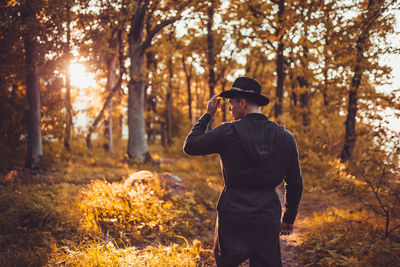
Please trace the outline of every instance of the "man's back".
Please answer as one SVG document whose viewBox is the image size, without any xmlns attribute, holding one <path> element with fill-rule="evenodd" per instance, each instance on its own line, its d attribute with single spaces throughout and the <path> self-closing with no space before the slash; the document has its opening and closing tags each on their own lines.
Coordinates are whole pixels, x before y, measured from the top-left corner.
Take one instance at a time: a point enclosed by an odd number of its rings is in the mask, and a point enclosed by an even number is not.
<svg viewBox="0 0 400 267">
<path fill-rule="evenodd" d="M 218 212 L 240 215 L 253 215 L 267 212 L 272 203 L 265 191 L 274 190 L 285 178 L 287 184 L 296 188 L 297 194 L 291 194 L 293 201 L 289 200 L 289 205 L 293 202 L 286 216 L 292 218 L 296 217 L 298 198 L 300 198 L 302 186 L 300 169 L 298 165 L 298 156 L 296 144 L 292 134 L 276 123 L 268 120 L 263 114 L 251 113 L 242 119 L 231 123 L 225 123 L 204 135 L 199 135 L 205 126 L 207 116 L 204 121 L 200 120 L 197 126 L 195 126 L 185 142 L 184 149 L 190 155 L 201 155 L 218 153 L 221 158 L 225 186 L 217 206 Z"/>
</svg>

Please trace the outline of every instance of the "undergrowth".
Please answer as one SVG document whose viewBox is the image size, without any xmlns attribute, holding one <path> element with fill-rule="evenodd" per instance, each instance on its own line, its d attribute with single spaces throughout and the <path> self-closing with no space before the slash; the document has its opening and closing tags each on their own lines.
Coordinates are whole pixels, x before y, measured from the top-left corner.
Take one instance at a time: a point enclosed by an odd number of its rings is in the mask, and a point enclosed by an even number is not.
<svg viewBox="0 0 400 267">
<path fill-rule="evenodd" d="M 193 238 L 208 235 L 208 229 L 212 228 L 213 222 L 209 219 L 213 217 L 213 206 L 197 203 L 192 192 L 184 191 L 177 194 L 172 194 L 162 186 L 158 174 L 153 177 L 144 183 L 140 182 L 127 186 L 122 183 L 110 183 L 98 180 L 92 182 L 81 194 L 78 205 L 82 213 L 82 226 L 88 233 L 99 236 L 109 237 L 119 244 L 138 245 L 160 243 L 166 243 L 177 239 L 177 235 Z"/>
<path fill-rule="evenodd" d="M 6 182 L 0 185 L 0 266 L 214 266 L 212 250 L 215 218 L 215 205 L 223 184 L 218 156 L 198 157 L 194 158 L 184 155 L 179 144 L 167 149 L 160 146 L 151 146 L 154 163 L 138 164 L 126 159 L 123 145 L 117 146 L 113 154 L 106 153 L 94 142 L 94 151 L 89 151 L 82 145 L 73 143 L 72 152 L 66 152 L 60 144 L 46 144 L 45 168 L 29 171 L 19 167 L 6 166 L 10 180 L 5 181 L 5 174 L 0 178 Z M 304 165 L 305 189 L 296 229 L 300 229 L 300 255 L 306 266 L 398 266 L 400 251 L 400 236 L 397 230 L 385 239 L 382 235 L 382 221 L 353 200 L 336 193 L 328 181 L 339 170 L 333 156 L 327 155 L 320 159 L 321 152 L 314 152 L 310 147 L 303 156 Z M 149 170 L 154 174 L 153 178 L 142 182 L 133 183 L 128 186 L 124 184 L 129 175 L 140 170 Z M 182 181 L 178 190 L 169 189 L 162 177 L 166 172 L 176 176 Z M 309 161 L 314 161 L 316 166 L 309 165 Z"/>
<path fill-rule="evenodd" d="M 178 154 L 169 161 L 138 164 L 127 160 L 122 149 L 117 148 L 115 153 L 111 155 L 98 147 L 91 151 L 78 144 L 73 144 L 71 153 L 64 151 L 60 144 L 46 145 L 44 165 L 41 169 L 31 171 L 18 167 L 8 166 L 10 180 L 5 180 L 5 174 L 0 180 L 6 182 L 0 185 L 0 258 L 1 266 L 42 266 L 46 265 L 83 266 L 212 266 L 212 248 L 215 217 L 215 204 L 221 184 L 218 165 L 207 159 L 206 163 L 187 158 L 182 153 Z M 124 181 L 133 173 L 143 169 L 154 172 L 154 178 L 143 183 L 135 183 L 128 187 L 124 186 Z M 182 179 L 182 187 L 173 193 L 158 176 L 163 173 L 172 173 Z M 153 157 L 157 160 L 167 156 L 171 152 L 159 146 L 151 147 Z M 194 165 L 186 164 L 179 165 L 187 159 Z"/>
<path fill-rule="evenodd" d="M 140 267 L 155 266 L 186 266 L 190 267 L 199 266 L 207 266 L 211 265 L 211 250 L 203 249 L 200 241 L 195 240 L 191 243 L 186 242 L 183 246 L 175 243 L 164 245 L 160 244 L 139 249 L 133 246 L 120 248 L 111 242 L 107 243 L 99 242 L 82 243 L 77 246 L 58 248 L 54 250 L 50 264 L 68 266 L 136 266 Z"/>
<path fill-rule="evenodd" d="M 400 234 L 396 233 L 387 238 L 382 238 L 382 229 L 377 229 L 377 223 L 369 217 L 369 213 L 360 209 L 331 209 L 330 211 L 319 214 L 314 214 L 313 218 L 309 218 L 302 224 L 306 231 L 301 248 L 301 254 L 306 266 L 397 266 L 400 261 Z"/>
</svg>

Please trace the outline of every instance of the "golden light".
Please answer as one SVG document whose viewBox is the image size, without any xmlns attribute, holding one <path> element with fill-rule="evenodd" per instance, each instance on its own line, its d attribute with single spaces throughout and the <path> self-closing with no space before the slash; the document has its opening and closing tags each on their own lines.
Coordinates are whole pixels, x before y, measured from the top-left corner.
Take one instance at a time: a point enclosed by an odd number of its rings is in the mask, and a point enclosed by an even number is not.
<svg viewBox="0 0 400 267">
<path fill-rule="evenodd" d="M 93 73 L 87 72 L 85 66 L 81 64 L 76 63 L 72 63 L 69 67 L 70 77 L 71 81 L 71 85 L 80 88 L 96 87 L 95 75 Z"/>
</svg>

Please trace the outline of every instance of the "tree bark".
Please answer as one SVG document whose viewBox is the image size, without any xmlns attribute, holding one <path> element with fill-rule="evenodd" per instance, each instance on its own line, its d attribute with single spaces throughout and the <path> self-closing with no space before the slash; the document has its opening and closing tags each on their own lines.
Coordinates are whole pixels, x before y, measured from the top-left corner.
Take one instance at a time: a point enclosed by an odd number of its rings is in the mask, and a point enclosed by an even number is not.
<svg viewBox="0 0 400 267">
<path fill-rule="evenodd" d="M 345 132 L 344 143 L 343 148 L 341 152 L 340 158 L 342 162 L 351 161 L 352 159 L 356 141 L 356 131 L 355 131 L 357 112 L 358 92 L 361 82 L 362 76 L 364 71 L 363 64 L 365 59 L 363 54 L 367 48 L 367 44 L 369 37 L 370 33 L 370 29 L 373 23 L 377 18 L 376 14 L 380 14 L 374 10 L 374 0 L 368 0 L 368 11 L 366 19 L 367 23 L 365 27 L 362 27 L 360 35 L 356 42 L 356 56 L 354 65 L 353 76 L 351 81 L 349 93 L 348 98 L 348 110 L 345 123 Z"/>
<path fill-rule="evenodd" d="M 166 117 L 167 143 L 169 147 L 172 143 L 172 97 L 173 83 L 172 81 L 173 75 L 172 60 L 171 56 L 168 61 L 168 68 L 169 76 L 167 92 L 166 97 L 166 108 L 165 113 L 166 111 Z M 171 37 L 170 40 L 171 42 Z"/>
<path fill-rule="evenodd" d="M 222 101 L 221 107 L 222 111 L 222 120 L 224 123 L 227 119 L 226 108 L 226 101 Z M 225 89 L 226 83 L 226 79 L 224 79 L 221 86 L 222 88 L 221 87 L 221 91 L 222 93 Z"/>
<path fill-rule="evenodd" d="M 28 118 L 28 144 L 25 165 L 28 168 L 35 168 L 39 167 L 40 161 L 43 154 L 42 149 L 41 123 L 40 104 L 40 79 L 38 69 L 38 44 L 36 40 L 36 35 L 35 26 L 38 22 L 36 20 L 34 7 L 32 6 L 30 1 L 26 1 L 26 5 L 21 17 L 24 28 L 23 34 L 25 53 L 26 89 L 26 93 L 29 105 Z"/>
<path fill-rule="evenodd" d="M 309 126 L 310 124 L 310 109 L 309 104 L 311 95 L 309 91 L 309 83 L 307 75 L 309 71 L 307 63 L 308 63 L 309 51 L 307 45 L 302 45 L 304 55 L 302 61 L 301 59 L 302 71 L 302 75 L 298 77 L 299 84 L 302 89 L 302 93 L 300 95 L 301 112 L 303 125 L 305 126 Z M 304 34 L 304 36 L 308 36 L 308 30 L 306 27 Z M 308 14 L 304 14 L 304 16 L 308 16 Z"/>
<path fill-rule="evenodd" d="M 70 72 L 67 68 L 66 75 L 66 87 L 65 106 L 67 113 L 67 118 L 64 139 L 64 146 L 67 150 L 71 150 L 70 144 L 70 140 L 71 132 L 73 126 L 72 115 L 71 94 Z M 67 65 L 71 64 L 70 63 L 71 56 L 70 51 L 71 36 L 70 23 L 71 23 L 70 18 L 70 7 L 68 4 L 67 9 Z"/>
<path fill-rule="evenodd" d="M 340 157 L 342 162 L 344 162 L 352 159 L 352 157 L 355 145 L 356 139 L 355 129 L 357 112 L 357 106 L 358 96 L 357 98 L 358 89 L 360 85 L 363 72 L 360 67 L 361 66 L 356 66 L 354 70 L 354 74 L 351 83 L 348 99 L 348 110 L 346 119 L 345 124 L 345 136 L 344 145 Z M 362 52 L 357 52 L 357 58 L 362 58 Z"/>
<path fill-rule="evenodd" d="M 188 100 L 188 117 L 190 122 L 192 123 L 193 119 L 192 110 L 192 102 L 191 85 L 192 71 L 193 67 L 193 63 L 191 61 L 189 68 L 186 65 L 184 56 L 182 56 L 181 61 L 182 59 L 182 64 L 186 79 L 187 86 Z"/>
<path fill-rule="evenodd" d="M 151 43 L 155 35 L 165 27 L 175 22 L 181 18 L 184 6 L 182 6 L 178 9 L 178 13 L 173 17 L 160 22 L 152 30 L 149 23 L 155 7 L 154 5 L 147 17 L 146 23 L 147 34 L 145 40 L 143 38 L 145 19 L 150 0 L 139 0 L 136 11 L 131 20 L 131 29 L 128 37 L 129 47 L 129 56 L 131 61 L 130 72 L 130 80 L 128 86 L 129 95 L 128 96 L 128 147 L 127 151 L 128 155 L 131 159 L 136 159 L 142 162 L 151 160 L 151 156 L 148 150 L 146 139 L 144 116 L 145 92 L 145 76 L 142 69 L 144 65 L 144 57 L 146 49 L 151 46 Z"/>
<path fill-rule="evenodd" d="M 285 75 L 284 66 L 285 62 L 284 61 L 284 57 L 283 53 L 284 49 L 283 36 L 283 32 L 284 30 L 282 25 L 284 18 L 283 19 L 285 4 L 285 0 L 279 0 L 278 5 L 279 5 L 278 10 L 278 21 L 279 27 L 276 32 L 276 36 L 279 37 L 279 42 L 277 50 L 276 67 L 277 76 L 276 95 L 276 102 L 274 106 L 274 115 L 277 120 L 283 113 L 283 107 L 282 109 L 283 101 L 283 95 Z"/>
<path fill-rule="evenodd" d="M 208 60 L 209 76 L 208 82 L 209 86 L 210 98 L 215 95 L 215 86 L 216 82 L 215 75 L 215 48 L 213 32 L 212 27 L 213 29 L 214 19 L 214 9 L 215 7 L 214 0 L 211 0 L 211 5 L 208 7 L 207 12 L 208 16 L 207 25 L 207 56 Z M 212 118 L 209 124 L 209 129 L 213 129 L 214 127 L 214 121 Z"/>
<path fill-rule="evenodd" d="M 308 126 L 310 125 L 310 108 L 309 104 L 310 100 L 310 93 L 307 91 L 306 91 L 300 94 L 300 96 L 301 110 L 303 126 L 307 127 Z M 308 80 L 306 79 L 304 79 L 304 87 L 308 88 Z"/>
<path fill-rule="evenodd" d="M 329 10 L 326 10 L 325 13 L 324 20 L 326 31 L 324 35 L 324 39 L 325 43 L 323 47 L 324 47 L 324 60 L 325 64 L 323 71 L 324 80 L 324 84 L 322 88 L 323 102 L 323 106 L 327 108 L 329 104 L 328 95 L 329 86 L 328 85 L 329 81 L 328 74 L 328 70 L 330 67 L 330 61 L 331 61 L 328 54 L 328 51 L 330 43 L 330 30 L 332 25 L 331 24 L 329 16 L 330 14 Z"/>
<path fill-rule="evenodd" d="M 142 44 L 145 14 L 149 1 L 141 1 L 134 16 L 132 17 L 131 30 L 128 37 L 129 45 L 129 56 L 131 61 L 130 70 L 130 80 L 128 86 L 128 144 L 127 153 L 130 158 L 143 162 L 151 159 L 146 140 L 146 135 L 144 118 L 145 86 L 145 81 L 142 69 L 144 65 L 144 50 Z"/>
<path fill-rule="evenodd" d="M 110 49 L 115 53 L 112 53 L 107 61 L 107 75 L 106 92 L 111 92 L 115 85 L 116 73 L 117 51 L 119 51 L 119 40 L 118 36 L 116 36 L 110 40 Z M 104 145 L 104 149 L 109 152 L 113 152 L 113 123 L 112 116 L 113 102 L 112 97 L 108 104 L 108 116 L 105 120 L 105 129 L 104 133 L 106 138 L 106 142 Z"/>
<path fill-rule="evenodd" d="M 130 55 L 131 59 L 130 81 L 128 85 L 128 128 L 129 132 L 128 139 L 128 154 L 130 158 L 137 159 L 142 162 L 146 161 L 149 155 L 146 139 L 145 125 L 144 120 L 144 111 L 145 93 L 144 88 L 145 82 L 143 78 L 141 69 L 144 64 L 144 53 L 137 51 Z M 130 54 L 138 47 L 134 42 L 130 42 Z"/>
<path fill-rule="evenodd" d="M 189 120 L 192 124 L 193 120 L 192 109 L 192 104 L 191 87 L 191 77 L 189 76 L 186 81 L 187 81 L 187 85 L 188 99 L 188 114 Z"/>
</svg>

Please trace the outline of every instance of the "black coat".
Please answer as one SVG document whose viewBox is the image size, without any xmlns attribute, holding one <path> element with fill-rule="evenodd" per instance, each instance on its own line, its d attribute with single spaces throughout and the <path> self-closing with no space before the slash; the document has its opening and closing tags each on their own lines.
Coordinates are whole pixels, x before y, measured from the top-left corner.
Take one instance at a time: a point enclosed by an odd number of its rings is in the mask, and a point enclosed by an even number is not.
<svg viewBox="0 0 400 267">
<path fill-rule="evenodd" d="M 220 155 L 225 186 L 221 194 L 217 205 L 218 219 L 216 234 L 217 243 L 222 253 L 228 253 L 232 257 L 239 260 L 243 259 L 270 245 L 272 239 L 276 239 L 271 246 L 279 246 L 279 235 L 281 216 L 280 201 L 274 189 L 285 179 L 286 189 L 286 200 L 283 221 L 290 224 L 294 223 L 303 187 L 297 148 L 293 135 L 278 124 L 268 120 L 266 116 L 258 113 L 251 113 L 239 121 L 224 123 L 211 131 L 204 133 L 211 118 L 210 114 L 204 114 L 191 130 L 184 143 L 184 151 L 190 155 L 204 155 L 216 153 Z"/>
</svg>

